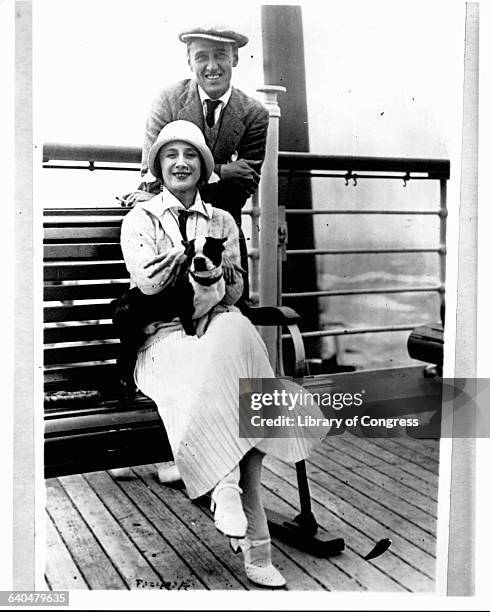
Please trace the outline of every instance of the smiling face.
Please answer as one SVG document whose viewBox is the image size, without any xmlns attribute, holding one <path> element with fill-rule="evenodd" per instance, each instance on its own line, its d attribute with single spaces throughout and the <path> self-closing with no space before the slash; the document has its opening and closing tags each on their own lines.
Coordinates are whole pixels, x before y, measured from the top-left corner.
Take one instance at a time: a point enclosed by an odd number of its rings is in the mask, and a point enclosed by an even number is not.
<svg viewBox="0 0 490 612">
<path fill-rule="evenodd" d="M 197 83 L 206 93 L 212 99 L 216 99 L 222 96 L 229 89 L 232 75 L 232 69 L 238 64 L 238 54 L 234 44 L 202 39 L 193 39 L 188 46 L 188 63 L 195 76 Z"/>
<path fill-rule="evenodd" d="M 165 187 L 177 197 L 181 199 L 182 195 L 186 194 L 193 197 L 197 189 L 197 185 L 201 176 L 201 159 L 197 150 L 191 145 L 182 141 L 174 141 L 163 146 L 160 150 L 158 154 L 162 177 Z"/>
</svg>

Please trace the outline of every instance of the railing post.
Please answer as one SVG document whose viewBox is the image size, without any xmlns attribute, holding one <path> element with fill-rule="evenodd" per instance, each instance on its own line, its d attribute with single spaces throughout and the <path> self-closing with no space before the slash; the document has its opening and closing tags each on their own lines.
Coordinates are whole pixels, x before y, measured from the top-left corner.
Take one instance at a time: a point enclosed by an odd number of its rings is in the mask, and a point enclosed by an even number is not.
<svg viewBox="0 0 490 612">
<path fill-rule="evenodd" d="M 440 293 L 440 304 L 442 304 L 445 294 L 446 268 L 447 238 L 446 234 L 447 230 L 447 218 L 448 214 L 447 205 L 447 180 L 443 178 L 440 182 L 440 242 L 439 262 L 440 268 L 440 282 L 441 286 Z"/>
<path fill-rule="evenodd" d="M 278 235 L 278 157 L 280 109 L 277 100 L 277 93 L 287 91 L 283 86 L 265 86 L 256 90 L 264 94 L 264 103 L 269 113 L 269 123 L 265 159 L 263 164 L 259 191 L 260 205 L 259 279 L 259 306 L 274 306 L 278 304 L 278 253 L 277 249 Z M 261 335 L 268 349 L 271 363 L 275 367 L 277 359 L 277 329 L 272 327 L 261 328 Z"/>
<path fill-rule="evenodd" d="M 250 239 L 251 249 L 247 249 L 249 253 L 249 257 L 250 297 L 253 304 L 258 304 L 259 300 L 259 247 L 260 233 L 259 229 L 260 209 L 259 194 L 257 190 L 251 197 L 251 211 L 250 220 L 251 224 L 250 235 Z"/>
</svg>

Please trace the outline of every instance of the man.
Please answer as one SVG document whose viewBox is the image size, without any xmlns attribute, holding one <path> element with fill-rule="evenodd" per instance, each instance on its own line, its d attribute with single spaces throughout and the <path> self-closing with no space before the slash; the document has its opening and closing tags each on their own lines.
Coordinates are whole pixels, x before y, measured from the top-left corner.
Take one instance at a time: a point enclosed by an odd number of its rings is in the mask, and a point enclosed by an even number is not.
<svg viewBox="0 0 490 612">
<path fill-rule="evenodd" d="M 268 112 L 262 104 L 231 85 L 232 72 L 238 61 L 238 50 L 249 42 L 246 36 L 224 26 L 192 28 L 181 33 L 178 39 L 187 45 L 187 59 L 194 78 L 181 81 L 161 91 L 155 100 L 147 117 L 142 156 L 142 171 L 143 181 L 138 190 L 125 198 L 124 204 L 128 206 L 139 200 L 148 199 L 160 191 L 160 182 L 148 172 L 148 153 L 163 126 L 174 120 L 183 119 L 193 122 L 201 128 L 215 160 L 215 170 L 210 182 L 199 189 L 204 200 L 231 213 L 240 228 L 241 224 L 241 210 L 249 196 L 253 194 L 259 183 L 261 166 L 264 161 L 268 121 Z M 241 263 L 243 268 L 248 269 L 245 240 L 240 230 Z M 248 284 L 243 290 L 248 298 Z"/>
</svg>

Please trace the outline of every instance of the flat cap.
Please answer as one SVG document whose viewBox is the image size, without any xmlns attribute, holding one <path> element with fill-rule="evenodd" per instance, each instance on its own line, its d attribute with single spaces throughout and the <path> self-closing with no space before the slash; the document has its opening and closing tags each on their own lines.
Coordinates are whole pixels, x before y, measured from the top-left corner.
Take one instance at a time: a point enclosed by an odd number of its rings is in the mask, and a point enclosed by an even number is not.
<svg viewBox="0 0 490 612">
<path fill-rule="evenodd" d="M 216 24 L 211 26 L 202 26 L 190 28 L 183 31 L 179 34 L 179 40 L 186 43 L 193 39 L 204 39 L 230 43 L 234 43 L 239 47 L 245 46 L 249 40 L 245 35 L 239 33 L 225 25 L 220 25 Z"/>
</svg>

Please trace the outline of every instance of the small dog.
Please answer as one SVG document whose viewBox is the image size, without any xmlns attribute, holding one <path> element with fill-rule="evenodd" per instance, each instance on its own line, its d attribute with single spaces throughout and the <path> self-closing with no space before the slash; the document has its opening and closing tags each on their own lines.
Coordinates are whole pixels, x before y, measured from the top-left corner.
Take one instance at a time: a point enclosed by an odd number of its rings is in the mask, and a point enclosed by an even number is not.
<svg viewBox="0 0 490 612">
<path fill-rule="evenodd" d="M 185 253 L 189 263 L 187 278 L 187 282 L 191 285 L 193 292 L 192 304 L 193 312 L 190 323 L 186 319 L 185 326 L 180 317 L 184 329 L 188 335 L 202 335 L 205 330 L 211 311 L 223 298 L 225 294 L 225 283 L 222 268 L 222 255 L 226 238 L 221 239 L 210 237 L 199 237 L 184 244 L 186 248 Z M 195 329 L 192 324 L 193 320 L 200 320 Z M 208 317 L 205 322 L 202 317 Z"/>
<path fill-rule="evenodd" d="M 150 330 L 146 329 L 149 325 L 162 321 L 170 321 L 178 317 L 186 334 L 201 336 L 206 330 L 211 311 L 225 296 L 225 283 L 222 272 L 222 255 L 226 238 L 199 237 L 184 243 L 185 249 L 186 261 L 178 277 L 173 284 L 166 287 L 159 293 L 152 295 L 143 294 L 136 286 L 112 302 L 114 306 L 113 322 L 121 341 L 118 365 L 122 384 L 128 394 L 133 395 L 136 389 L 133 376 L 138 350 Z"/>
</svg>

